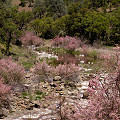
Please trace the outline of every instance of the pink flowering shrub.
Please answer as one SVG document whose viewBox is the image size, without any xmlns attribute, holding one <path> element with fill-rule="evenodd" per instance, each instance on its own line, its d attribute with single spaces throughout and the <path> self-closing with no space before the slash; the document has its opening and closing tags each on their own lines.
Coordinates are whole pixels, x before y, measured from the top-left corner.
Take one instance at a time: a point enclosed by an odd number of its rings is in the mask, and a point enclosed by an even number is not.
<svg viewBox="0 0 120 120">
<path fill-rule="evenodd" d="M 106 79 L 102 81 L 97 77 L 94 79 L 90 80 L 89 85 L 88 92 L 89 90 L 89 99 L 88 106 L 84 108 L 83 108 L 79 106 L 79 111 L 78 111 L 74 114 L 75 118 L 75 120 L 107 120 L 119 120 L 120 118 L 120 72 L 119 72 L 116 78 L 110 76 L 106 78 Z"/>
<path fill-rule="evenodd" d="M 54 61 L 57 63 L 63 63 L 61 64 L 65 63 L 69 63 L 76 64 L 80 61 L 78 59 L 75 55 L 69 54 L 60 54 L 62 55 L 58 55 L 58 60 Z"/>
<path fill-rule="evenodd" d="M 21 65 L 17 65 L 19 64 L 13 62 L 11 58 L 11 57 L 7 59 L 1 59 L 0 62 L 0 77 L 1 75 L 4 79 L 4 82 L 8 84 L 22 83 L 24 79 L 24 73 L 25 75 L 24 69 Z"/>
<path fill-rule="evenodd" d="M 43 42 L 42 39 L 35 35 L 36 34 L 32 31 L 25 31 L 25 34 L 21 37 L 21 41 L 24 46 L 30 46 L 31 45 L 40 46 L 42 43 Z"/>
<path fill-rule="evenodd" d="M 64 80 L 65 78 L 68 79 L 73 76 L 79 71 L 79 67 L 74 64 L 70 64 L 72 63 L 68 64 L 66 63 L 62 65 L 62 64 L 57 65 L 59 66 L 54 67 L 50 65 L 47 64 L 46 61 L 44 61 L 41 63 L 36 64 L 35 69 L 35 73 L 39 75 L 48 76 L 52 75 L 53 76 L 61 76 Z"/>
<path fill-rule="evenodd" d="M 111 67 L 110 66 L 114 65 L 113 62 L 112 56 L 108 54 L 101 54 L 99 58 L 103 60 L 102 64 L 104 64 L 102 65 L 107 67 L 109 68 Z M 109 67 L 108 67 L 108 66 L 109 66 Z"/>
<path fill-rule="evenodd" d="M 71 63 L 69 64 L 64 63 L 66 64 L 61 65 L 63 64 L 59 64 L 55 69 L 55 71 L 56 75 L 60 76 L 64 79 L 69 79 L 75 75 L 79 70 L 79 67 L 74 64 Z"/>
<path fill-rule="evenodd" d="M 9 90 L 10 92 L 11 87 L 7 85 L 4 84 L 4 79 L 0 77 L 0 98 L 3 98 L 7 93 L 8 95 Z"/>
<path fill-rule="evenodd" d="M 35 67 L 35 73 L 39 75 L 43 75 L 48 76 L 53 73 L 51 72 L 54 72 L 54 68 L 46 63 L 46 61 L 41 62 L 43 63 L 37 63 Z"/>
<path fill-rule="evenodd" d="M 101 60 L 103 60 L 102 65 L 103 65 L 103 67 L 105 67 L 111 69 L 111 70 L 115 70 L 116 68 L 119 69 L 119 65 L 120 65 L 120 47 L 119 46 L 117 46 L 113 48 L 114 51 L 113 51 L 113 54 L 101 54 L 100 57 L 99 57 Z M 111 68 L 112 68 L 112 69 Z"/>
<path fill-rule="evenodd" d="M 120 58 L 120 47 L 118 46 L 117 46 L 112 49 L 116 51 L 114 55 L 115 55 L 116 63 L 116 65 L 120 65 L 119 58 L 120 60 L 119 56 Z"/>
<path fill-rule="evenodd" d="M 88 46 L 84 45 L 82 45 L 80 53 L 81 51 L 83 55 L 87 56 L 89 51 L 88 50 Z"/>
<path fill-rule="evenodd" d="M 74 106 L 67 106 L 69 105 L 63 106 L 62 117 L 63 115 L 66 120 L 70 119 L 68 120 L 120 120 L 120 72 L 119 70 L 118 74 L 106 76 L 105 80 L 100 80 L 99 76 L 98 76 L 95 78 L 90 80 L 89 83 L 88 91 L 89 93 L 88 105 L 87 106 L 83 106 L 79 105 L 79 102 L 74 104 Z"/>
<path fill-rule="evenodd" d="M 62 107 L 64 108 L 62 112 L 63 115 L 66 120 L 70 119 L 71 120 L 120 120 L 120 67 L 118 63 L 116 68 L 116 66 L 114 66 L 114 69 L 116 70 L 112 71 L 113 73 L 109 73 L 108 76 L 101 80 L 99 75 L 95 78 L 90 80 L 89 82 L 88 91 L 89 93 L 88 104 L 85 106 L 80 105 L 79 102 L 74 104 L 74 106 L 66 106 Z M 111 56 L 102 54 L 101 57 L 103 59 L 108 63 L 106 64 L 113 65 L 110 63 L 111 57 Z M 115 60 L 117 59 L 119 64 L 119 59 L 116 58 Z M 113 72 L 115 71 L 117 71 L 117 72 Z"/>
<path fill-rule="evenodd" d="M 115 55 L 106 54 L 102 54 L 98 57 L 102 60 L 102 64 L 101 64 L 103 68 L 107 69 L 109 72 L 115 70 L 118 65 L 117 56 Z"/>
<path fill-rule="evenodd" d="M 68 50 L 73 51 L 80 46 L 81 42 L 80 40 L 74 37 L 71 37 L 67 36 L 65 37 L 56 37 L 56 38 L 52 40 L 52 45 L 56 46 L 59 47 L 57 46 L 62 47 Z"/>
</svg>

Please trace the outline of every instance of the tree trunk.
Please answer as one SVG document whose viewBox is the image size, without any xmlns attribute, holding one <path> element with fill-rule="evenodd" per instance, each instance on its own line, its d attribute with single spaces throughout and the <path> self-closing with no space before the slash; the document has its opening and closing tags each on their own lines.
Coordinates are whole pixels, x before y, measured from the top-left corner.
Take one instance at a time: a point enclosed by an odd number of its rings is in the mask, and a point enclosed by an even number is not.
<svg viewBox="0 0 120 120">
<path fill-rule="evenodd" d="M 10 43 L 12 38 L 12 33 L 10 31 L 9 36 L 9 38 L 6 44 L 6 54 L 8 57 L 10 53 L 9 52 Z"/>
</svg>

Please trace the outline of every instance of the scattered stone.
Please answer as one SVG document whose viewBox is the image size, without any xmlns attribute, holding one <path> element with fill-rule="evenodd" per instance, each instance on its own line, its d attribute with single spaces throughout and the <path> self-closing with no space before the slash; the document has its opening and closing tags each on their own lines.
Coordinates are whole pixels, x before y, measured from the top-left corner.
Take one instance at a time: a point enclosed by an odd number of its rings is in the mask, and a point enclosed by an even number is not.
<svg viewBox="0 0 120 120">
<path fill-rule="evenodd" d="M 80 63 L 83 63 L 81 64 L 86 63 L 84 61 L 80 61 Z"/>
<path fill-rule="evenodd" d="M 34 105 L 35 104 L 31 103 L 25 108 L 28 110 L 33 110 L 34 106 Z"/>
<path fill-rule="evenodd" d="M 80 57 L 84 57 L 84 55 L 80 55 Z"/>
<path fill-rule="evenodd" d="M 8 114 L 9 112 L 10 111 L 5 108 L 1 108 L 3 109 L 0 109 L 0 118 L 6 117 Z"/>
<path fill-rule="evenodd" d="M 47 108 L 49 106 L 46 102 L 43 106 L 45 108 Z"/>
<path fill-rule="evenodd" d="M 70 87 L 75 88 L 76 88 L 76 87 L 75 83 L 72 82 L 68 84 Z"/>
<path fill-rule="evenodd" d="M 62 91 L 62 88 L 58 87 L 56 87 L 56 91 Z"/>
<path fill-rule="evenodd" d="M 33 75 L 30 73 L 29 73 L 24 77 L 29 78 Z"/>
<path fill-rule="evenodd" d="M 89 95 L 89 93 L 90 92 L 86 91 L 83 93 L 83 97 L 81 98 L 85 99 L 88 99 Z"/>
<path fill-rule="evenodd" d="M 50 83 L 50 86 L 53 87 L 57 87 L 58 85 L 54 83 Z"/>
<path fill-rule="evenodd" d="M 59 76 L 55 76 L 53 80 L 54 81 L 60 81 L 61 79 L 61 77 Z"/>
<path fill-rule="evenodd" d="M 58 56 L 57 55 L 49 54 L 45 52 L 40 52 L 42 53 L 38 52 L 35 51 L 35 52 L 38 56 L 38 59 L 43 58 L 54 58 L 58 59 Z"/>
<path fill-rule="evenodd" d="M 82 87 L 81 83 L 79 83 L 78 82 L 77 87 Z"/>
</svg>

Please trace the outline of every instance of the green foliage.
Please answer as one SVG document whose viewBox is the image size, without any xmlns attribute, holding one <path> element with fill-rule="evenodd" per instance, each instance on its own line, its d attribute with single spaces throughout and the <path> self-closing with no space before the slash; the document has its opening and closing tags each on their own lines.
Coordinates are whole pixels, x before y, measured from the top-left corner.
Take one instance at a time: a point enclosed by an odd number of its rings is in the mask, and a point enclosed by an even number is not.
<svg viewBox="0 0 120 120">
<path fill-rule="evenodd" d="M 15 24 L 11 21 L 6 21 L 6 23 L 4 23 L 3 30 L 4 33 L 5 31 L 6 35 L 5 37 L 4 35 L 4 39 L 6 43 L 6 54 L 9 55 L 10 54 L 9 51 L 10 44 L 14 36 L 14 39 L 17 35 L 18 37 L 19 31 L 17 28 L 17 25 Z M 15 37 L 15 35 L 16 35 L 16 36 Z"/>
<path fill-rule="evenodd" d="M 68 29 L 66 25 L 68 21 L 69 24 L 68 20 L 70 20 L 70 15 L 66 15 L 64 16 L 63 16 L 58 19 L 54 22 L 54 30 L 56 35 L 60 35 L 61 33 L 64 34 L 60 36 L 62 36 L 66 34 L 66 30 Z"/>
<path fill-rule="evenodd" d="M 60 33 L 60 30 L 64 32 L 64 34 L 66 34 L 70 36 L 77 36 L 75 35 L 79 36 L 82 29 L 81 25 L 82 15 L 79 13 L 76 14 L 74 13 L 70 15 L 66 15 L 62 17 L 55 21 L 55 27 L 56 31 L 55 29 L 56 33 Z"/>
<path fill-rule="evenodd" d="M 49 15 L 55 17 L 53 18 L 58 18 L 66 14 L 67 12 L 67 10 L 63 0 L 46 0 L 48 9 Z"/>
<path fill-rule="evenodd" d="M 54 47 L 50 48 L 46 47 L 43 47 L 38 49 L 39 52 L 44 52 L 42 51 L 49 53 L 50 53 L 53 54 L 51 53 L 58 54 L 62 54 L 66 53 L 66 49 L 62 48 Z"/>
<path fill-rule="evenodd" d="M 46 39 L 50 39 L 55 37 L 58 36 L 63 36 L 67 35 L 72 36 L 77 36 L 86 39 L 92 44 L 95 42 L 97 42 L 110 45 L 115 44 L 119 44 L 120 34 L 120 16 L 119 18 L 120 10 L 119 6 L 120 4 L 120 0 L 35 0 L 37 1 L 29 0 L 21 0 L 21 5 L 24 6 L 28 1 L 30 7 L 34 4 L 32 12 L 27 12 L 23 11 L 19 12 L 17 7 L 11 7 L 11 0 L 1 0 L 0 3 L 0 42 L 5 42 L 7 47 L 6 48 L 6 53 L 9 54 L 9 43 L 14 43 L 18 42 L 22 31 L 25 29 L 25 30 L 30 29 L 34 29 L 37 35 L 42 37 Z"/>
<path fill-rule="evenodd" d="M 46 94 L 44 92 L 40 91 L 36 91 L 35 93 L 36 95 L 35 100 L 38 100 L 36 99 L 41 100 L 43 98 L 45 98 Z"/>
<path fill-rule="evenodd" d="M 37 35 L 42 37 L 46 39 L 49 39 L 54 37 L 54 35 L 53 22 L 54 22 L 52 18 L 50 17 L 44 17 L 41 19 L 37 19 L 35 20 L 31 23 Z"/>
<path fill-rule="evenodd" d="M 29 69 L 34 65 L 34 61 L 30 60 L 26 60 L 28 61 L 23 61 L 22 64 L 23 65 L 25 69 Z"/>
<path fill-rule="evenodd" d="M 27 6 L 26 5 L 26 0 L 20 0 L 21 2 L 19 5 L 23 7 Z"/>
<path fill-rule="evenodd" d="M 116 4 L 120 3 L 120 0 L 111 0 L 111 3 L 114 5 L 118 5 Z"/>
<path fill-rule="evenodd" d="M 28 94 L 26 92 L 22 92 L 22 97 L 25 98 Z"/>
<path fill-rule="evenodd" d="M 27 6 L 32 7 L 32 3 L 34 3 L 34 0 L 27 0 L 29 3 L 29 5 Z"/>
<path fill-rule="evenodd" d="M 14 20 L 17 25 L 19 25 L 19 29 L 22 30 L 24 26 L 27 30 L 27 23 L 28 23 L 33 19 L 33 15 L 32 12 L 28 12 L 22 11 L 23 12 L 19 12 L 15 14 Z"/>
<path fill-rule="evenodd" d="M 24 12 L 26 11 L 18 12 L 18 11 L 17 7 L 7 7 L 9 8 L 4 7 L 0 9 L 0 41 L 4 42 L 6 45 L 6 54 L 8 55 L 10 54 L 9 51 L 10 44 L 11 42 L 16 44 L 17 42 L 18 44 L 19 38 L 20 36 L 23 29 L 23 28 L 27 28 L 27 24 L 32 20 L 33 16 L 32 12 Z"/>
<path fill-rule="evenodd" d="M 117 9 L 119 10 L 116 10 L 108 14 L 108 18 L 110 21 L 110 26 L 107 32 L 108 34 L 107 38 L 108 37 L 107 43 L 108 45 L 112 45 L 116 43 L 119 44 L 120 44 L 120 40 L 119 42 L 120 36 L 120 15 L 119 17 L 120 12 L 120 8 Z"/>
<path fill-rule="evenodd" d="M 88 54 L 89 58 L 92 58 L 88 61 L 91 62 L 95 62 L 98 58 L 98 53 L 95 51 L 90 51 Z"/>
<path fill-rule="evenodd" d="M 68 14 L 77 13 L 79 13 L 77 12 L 81 9 L 79 8 L 82 8 L 82 4 L 79 2 L 75 3 L 73 1 L 70 5 L 69 3 L 67 10 L 68 8 Z"/>
<path fill-rule="evenodd" d="M 12 0 L 0 0 L 0 8 L 10 8 L 11 6 Z"/>
<path fill-rule="evenodd" d="M 34 5 L 33 12 L 35 17 L 37 18 L 41 18 L 46 16 L 49 17 L 54 17 L 52 18 L 56 19 L 66 14 L 67 12 L 67 10 L 66 5 L 65 5 L 63 0 L 48 0 L 44 1 L 46 0 L 40 1 L 42 0 L 36 0 L 35 4 Z"/>
<path fill-rule="evenodd" d="M 46 5 L 45 7 L 45 2 L 46 1 L 36 0 L 35 4 L 34 2 L 33 11 L 34 17 L 37 18 L 41 19 L 45 14 L 45 13 L 47 10 Z"/>
<path fill-rule="evenodd" d="M 91 13 L 86 14 L 82 20 L 82 24 L 84 28 L 86 33 L 87 33 L 87 37 L 90 39 L 90 43 L 92 43 L 93 45 L 94 40 L 100 40 L 105 39 L 105 37 L 107 30 L 109 27 L 109 20 L 104 14 L 95 12 L 89 12 Z"/>
</svg>

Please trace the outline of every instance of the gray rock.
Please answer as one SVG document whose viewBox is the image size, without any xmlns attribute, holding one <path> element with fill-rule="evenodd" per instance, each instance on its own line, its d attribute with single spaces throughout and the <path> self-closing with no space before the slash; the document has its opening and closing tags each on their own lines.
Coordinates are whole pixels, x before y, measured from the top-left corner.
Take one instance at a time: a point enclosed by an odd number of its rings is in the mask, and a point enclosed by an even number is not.
<svg viewBox="0 0 120 120">
<path fill-rule="evenodd" d="M 60 81 L 61 79 L 61 77 L 59 76 L 55 76 L 53 80 L 54 81 Z"/>
<path fill-rule="evenodd" d="M 89 95 L 89 93 L 90 92 L 86 91 L 83 93 L 83 97 L 81 98 L 85 99 L 88 99 Z"/>
<path fill-rule="evenodd" d="M 30 73 L 28 74 L 24 77 L 29 78 L 33 75 Z"/>
<path fill-rule="evenodd" d="M 58 87 L 56 87 L 56 91 L 62 91 L 62 88 Z"/>
<path fill-rule="evenodd" d="M 75 83 L 71 82 L 70 84 L 69 82 L 69 86 L 75 88 L 76 88 L 76 87 Z"/>
<path fill-rule="evenodd" d="M 3 109 L 0 109 L 0 118 L 6 117 L 8 114 L 9 112 L 10 111 L 5 108 L 1 108 Z"/>
</svg>

